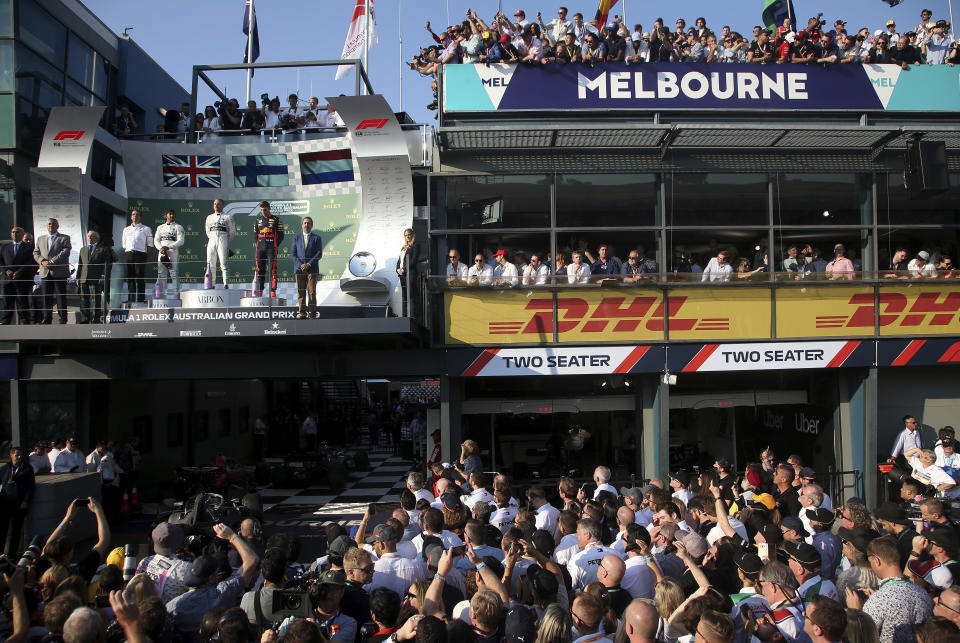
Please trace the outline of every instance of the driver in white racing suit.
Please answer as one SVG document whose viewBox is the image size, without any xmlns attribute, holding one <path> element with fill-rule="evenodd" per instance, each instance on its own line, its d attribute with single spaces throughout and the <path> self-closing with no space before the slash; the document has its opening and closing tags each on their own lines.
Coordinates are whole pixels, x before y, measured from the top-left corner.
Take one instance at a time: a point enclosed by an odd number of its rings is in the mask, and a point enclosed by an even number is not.
<svg viewBox="0 0 960 643">
<path fill-rule="evenodd" d="M 155 233 L 155 245 L 158 249 L 158 277 L 164 281 L 164 291 L 168 285 L 168 278 L 173 287 L 175 293 L 179 290 L 178 273 L 178 249 L 184 244 L 185 236 L 183 227 L 175 222 L 176 214 L 174 210 L 168 210 L 165 214 L 165 223 L 158 226 Z"/>
<path fill-rule="evenodd" d="M 236 226 L 233 217 L 223 212 L 224 204 L 223 200 L 218 198 L 213 201 L 214 212 L 208 215 L 205 222 L 205 230 L 208 236 L 207 253 L 207 265 L 215 279 L 217 260 L 219 259 L 223 285 L 228 288 L 228 270 L 227 261 L 229 250 L 229 242 L 236 236 Z"/>
</svg>

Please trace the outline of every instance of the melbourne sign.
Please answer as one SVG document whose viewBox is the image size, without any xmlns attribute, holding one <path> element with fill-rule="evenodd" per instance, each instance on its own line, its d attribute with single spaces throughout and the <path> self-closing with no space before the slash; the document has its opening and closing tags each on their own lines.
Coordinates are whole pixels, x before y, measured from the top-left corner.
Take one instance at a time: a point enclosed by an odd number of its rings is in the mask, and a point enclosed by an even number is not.
<svg viewBox="0 0 960 643">
<path fill-rule="evenodd" d="M 833 65 L 828 67 L 785 64 L 653 63 L 646 64 L 602 63 L 534 66 L 498 64 L 468 64 L 443 66 L 443 108 L 445 112 L 475 112 L 528 110 L 547 111 L 589 109 L 641 109 L 660 110 L 679 109 L 798 110 L 865 111 L 896 110 L 953 111 L 960 102 L 960 69 L 946 66 L 914 67 L 905 71 L 896 65 Z"/>
</svg>

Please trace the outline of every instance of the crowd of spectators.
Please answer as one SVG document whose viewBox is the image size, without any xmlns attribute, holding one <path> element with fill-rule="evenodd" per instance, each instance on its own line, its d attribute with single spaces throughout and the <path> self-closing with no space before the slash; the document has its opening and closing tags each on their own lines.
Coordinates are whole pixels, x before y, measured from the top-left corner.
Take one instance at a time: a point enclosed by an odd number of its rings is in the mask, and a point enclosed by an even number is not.
<svg viewBox="0 0 960 643">
<path fill-rule="evenodd" d="M 570 20 L 567 7 L 560 6 L 555 17 L 547 23 L 538 11 L 535 20 L 528 18 L 523 9 L 518 9 L 511 20 L 500 10 L 487 22 L 473 10 L 468 10 L 465 21 L 434 34 L 429 21 L 425 26 L 435 43 L 421 49 L 407 65 L 422 75 L 435 77 L 442 64 L 519 63 L 538 65 L 577 63 L 594 64 L 608 61 L 635 64 L 651 62 L 784 63 L 829 65 L 836 64 L 896 64 L 902 67 L 960 63 L 960 47 L 954 39 L 950 23 L 942 19 L 935 20 L 930 9 L 923 9 L 917 26 L 901 34 L 894 20 L 887 21 L 883 28 L 860 27 L 857 31 L 848 30 L 846 20 L 837 19 L 830 30 L 820 14 L 809 19 L 803 29 L 789 17 L 774 30 L 754 25 L 751 33 L 734 30 L 727 24 L 717 31 L 708 26 L 705 18 L 699 16 L 689 28 L 684 18 L 678 18 L 673 31 L 666 27 L 663 18 L 657 18 L 647 32 L 639 22 L 631 29 L 618 15 L 603 25 L 595 19 L 585 21 L 582 13 L 574 13 Z M 428 108 L 437 109 L 435 100 Z"/>
<path fill-rule="evenodd" d="M 557 252 L 556 257 L 535 251 L 484 248 L 473 255 L 469 265 L 463 261 L 457 248 L 448 250 L 445 277 L 448 286 L 502 286 L 564 284 L 576 285 L 611 281 L 630 285 L 663 278 L 689 281 L 726 282 L 737 280 L 768 280 L 771 271 L 777 279 L 805 280 L 809 279 L 832 280 L 853 279 L 863 274 L 862 260 L 840 243 L 836 244 L 828 257 L 821 256 L 821 250 L 810 244 L 788 244 L 781 259 L 771 266 L 768 250 L 762 242 L 755 246 L 752 257 L 740 256 L 736 248 L 715 248 L 704 261 L 698 254 L 685 252 L 683 248 L 675 248 L 669 268 L 663 274 L 656 259 L 648 254 L 642 245 L 635 246 L 622 257 L 616 255 L 611 245 L 602 242 L 594 253 L 585 243 Z M 885 279 L 957 279 L 957 271 L 949 252 L 921 250 L 912 255 L 904 248 L 898 248 L 886 266 L 876 274 Z"/>
<path fill-rule="evenodd" d="M 700 471 L 679 470 L 641 485 L 614 486 L 610 468 L 598 465 L 587 482 L 563 476 L 556 484 L 515 484 L 507 475 L 487 473 L 476 442 L 464 440 L 458 461 L 409 472 L 397 508 L 369 507 L 352 533 L 335 522 L 325 526 L 326 553 L 317 560 L 303 560 L 299 537 L 281 530 L 268 535 L 257 518 L 247 517 L 234 528 L 216 523 L 205 536 L 187 538 L 182 526 L 162 521 L 151 530 L 153 553 L 138 559 L 130 547 L 114 547 L 107 516 L 95 498 L 73 501 L 53 534 L 18 566 L 2 561 L 8 602 L 0 630 L 13 643 L 31 640 L 68 643 L 220 641 L 224 643 L 382 642 L 673 643 L 796 642 L 937 643 L 957 640 L 960 621 L 960 539 L 950 514 L 960 472 L 952 428 L 944 426 L 935 447 L 924 443 L 916 417 L 907 415 L 889 458 L 905 471 L 895 500 L 881 501 L 871 511 L 861 499 L 831 497 L 814 471 L 796 453 L 780 461 L 769 447 L 738 471 L 722 456 Z M 89 551 L 76 545 L 74 521 L 87 510 L 97 519 L 97 541 Z M 0 467 L 0 480 L 6 481 L 11 467 Z M 26 466 L 11 453 L 13 468 Z"/>
</svg>

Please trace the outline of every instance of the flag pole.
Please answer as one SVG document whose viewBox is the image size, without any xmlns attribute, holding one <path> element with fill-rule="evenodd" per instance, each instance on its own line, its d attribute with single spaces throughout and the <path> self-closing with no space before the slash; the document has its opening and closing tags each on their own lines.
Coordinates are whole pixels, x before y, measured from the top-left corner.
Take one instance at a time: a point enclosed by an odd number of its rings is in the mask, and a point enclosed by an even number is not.
<svg viewBox="0 0 960 643">
<path fill-rule="evenodd" d="M 402 37 L 402 0 L 398 0 L 398 44 L 399 94 L 399 111 L 403 112 L 403 90 L 402 86 L 403 80 L 403 69 L 404 65 L 403 60 Z"/>
<path fill-rule="evenodd" d="M 368 57 L 370 33 L 369 8 L 369 0 L 364 0 L 364 56 L 363 65 L 365 72 L 369 74 L 368 65 Z M 365 93 L 363 85 L 360 92 Z"/>
<path fill-rule="evenodd" d="M 249 0 L 248 9 L 248 27 L 247 62 L 252 64 L 252 51 L 254 27 L 253 23 L 254 9 L 254 0 Z M 246 97 L 245 106 L 249 103 L 251 92 L 252 68 L 246 69 Z"/>
</svg>

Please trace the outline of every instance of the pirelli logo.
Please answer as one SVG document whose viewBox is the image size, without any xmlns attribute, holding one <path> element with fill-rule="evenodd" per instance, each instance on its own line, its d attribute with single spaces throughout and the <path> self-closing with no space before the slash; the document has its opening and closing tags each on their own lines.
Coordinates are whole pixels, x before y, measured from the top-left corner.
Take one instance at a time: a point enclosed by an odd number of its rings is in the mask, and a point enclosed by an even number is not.
<svg viewBox="0 0 960 643">
<path fill-rule="evenodd" d="M 633 333 L 640 329 L 657 332 L 664 332 L 664 307 L 661 299 L 651 296 L 624 297 L 612 296 L 603 298 L 597 303 L 574 297 L 558 297 L 557 302 L 558 321 L 557 328 L 559 334 L 571 332 L 624 334 Z M 524 308 L 526 314 L 523 319 L 507 321 L 488 321 L 489 335 L 540 335 L 553 332 L 553 299 L 547 298 L 532 298 Z M 670 297 L 667 312 L 669 329 L 679 331 L 728 331 L 730 327 L 730 317 L 697 317 L 684 315 L 683 308 L 688 298 L 681 296 Z"/>
<path fill-rule="evenodd" d="M 834 315 L 822 315 L 815 318 L 816 328 L 855 328 L 872 329 L 876 322 L 880 327 L 911 328 L 930 326 L 935 327 L 948 326 L 957 322 L 960 311 L 960 289 L 940 292 L 923 292 L 916 295 L 910 295 L 898 292 L 880 292 L 877 299 L 879 310 L 878 315 L 873 293 L 860 293 L 852 295 L 847 304 L 857 307 L 852 314 Z"/>
</svg>

